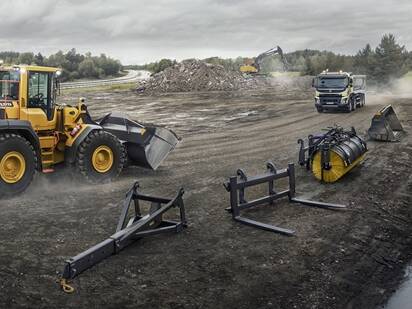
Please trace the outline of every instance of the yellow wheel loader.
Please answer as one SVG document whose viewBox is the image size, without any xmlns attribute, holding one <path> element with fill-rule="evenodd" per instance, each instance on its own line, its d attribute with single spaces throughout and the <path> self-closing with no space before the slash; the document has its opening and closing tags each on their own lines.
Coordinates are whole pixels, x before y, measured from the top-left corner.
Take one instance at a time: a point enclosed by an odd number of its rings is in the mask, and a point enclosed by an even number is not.
<svg viewBox="0 0 412 309">
<path fill-rule="evenodd" d="M 113 112 L 99 120 L 93 121 L 82 98 L 76 107 L 57 103 L 58 82 L 59 68 L 21 65 L 19 66 L 0 66 L 0 197 L 16 194 L 26 189 L 31 182 L 36 170 L 41 172 L 51 171 L 54 165 L 64 162 L 75 167 L 90 182 L 103 182 L 111 180 L 119 175 L 126 163 L 156 169 L 178 143 L 178 138 L 173 132 L 164 128 L 143 125 L 118 112 Z"/>
</svg>

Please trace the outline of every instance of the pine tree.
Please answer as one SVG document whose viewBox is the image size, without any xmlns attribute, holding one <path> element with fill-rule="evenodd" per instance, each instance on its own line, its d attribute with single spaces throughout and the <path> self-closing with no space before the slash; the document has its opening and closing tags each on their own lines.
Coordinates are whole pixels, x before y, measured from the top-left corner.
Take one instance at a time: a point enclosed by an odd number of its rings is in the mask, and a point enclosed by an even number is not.
<svg viewBox="0 0 412 309">
<path fill-rule="evenodd" d="M 392 79 L 399 78 L 404 75 L 407 71 L 407 52 L 404 46 L 399 45 L 396 40 L 393 34 L 385 34 L 382 38 L 380 44 L 376 47 L 375 52 L 375 64 L 373 72 L 373 76 L 380 84 L 389 83 Z"/>
<path fill-rule="evenodd" d="M 44 65 L 44 57 L 40 52 L 34 56 L 34 60 L 35 64 L 40 66 Z"/>
</svg>

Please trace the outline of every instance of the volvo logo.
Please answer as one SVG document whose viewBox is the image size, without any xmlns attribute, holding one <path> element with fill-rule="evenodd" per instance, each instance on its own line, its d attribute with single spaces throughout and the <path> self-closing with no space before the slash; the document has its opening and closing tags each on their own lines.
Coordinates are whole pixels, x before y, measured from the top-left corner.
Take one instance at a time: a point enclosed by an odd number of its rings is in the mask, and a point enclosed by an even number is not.
<svg viewBox="0 0 412 309">
<path fill-rule="evenodd" d="M 3 101 L 1 102 L 0 100 L 0 107 L 2 108 L 13 107 L 13 103 L 11 102 Z"/>
</svg>

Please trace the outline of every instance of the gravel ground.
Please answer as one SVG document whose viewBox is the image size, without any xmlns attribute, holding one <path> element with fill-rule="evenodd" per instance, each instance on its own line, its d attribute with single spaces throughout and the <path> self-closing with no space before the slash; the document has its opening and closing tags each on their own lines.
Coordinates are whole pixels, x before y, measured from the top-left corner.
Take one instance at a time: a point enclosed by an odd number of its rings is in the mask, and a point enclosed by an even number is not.
<svg viewBox="0 0 412 309">
<path fill-rule="evenodd" d="M 406 135 L 400 143 L 386 143 L 368 142 L 369 151 L 364 162 L 335 184 L 319 184 L 311 174 L 297 166 L 297 191 L 300 197 L 346 204 L 350 209 L 338 212 L 291 205 L 282 199 L 274 206 L 264 206 L 248 211 L 247 216 L 297 230 L 296 236 L 288 237 L 251 228 L 234 222 L 224 210 L 229 204 L 229 196 L 221 184 L 239 168 L 244 168 L 250 174 L 263 173 L 266 160 L 272 160 L 280 168 L 297 161 L 298 139 L 335 123 L 356 128 L 364 137 L 372 116 L 384 104 L 393 104 L 406 129 L 410 131 L 412 120 L 412 98 L 396 96 L 368 96 L 367 106 L 349 114 L 341 113 L 319 114 L 315 111 L 310 93 L 291 91 L 276 92 L 268 87 L 265 91 L 247 91 L 167 94 L 155 97 L 141 96 L 130 91 L 77 93 L 60 98 L 66 102 L 75 102 L 77 96 L 85 95 L 92 114 L 98 117 L 112 110 L 124 111 L 140 121 L 165 125 L 174 130 L 183 140 L 156 172 L 130 167 L 114 183 L 94 186 L 79 182 L 79 176 L 71 176 L 67 168 L 59 168 L 53 175 L 38 175 L 27 192 L 16 198 L 0 202 L 0 308 L 290 308 L 376 308 L 388 298 L 402 278 L 403 268 L 412 257 L 411 219 L 412 161 L 411 135 Z M 171 196 L 183 185 L 189 227 L 180 234 L 161 235 L 141 240 L 82 274 L 72 282 L 77 291 L 71 295 L 63 294 L 56 282 L 66 259 L 105 239 L 114 232 L 120 211 L 118 203 L 137 178 L 144 193 Z M 254 195 L 261 193 L 258 189 L 250 193 Z"/>
</svg>

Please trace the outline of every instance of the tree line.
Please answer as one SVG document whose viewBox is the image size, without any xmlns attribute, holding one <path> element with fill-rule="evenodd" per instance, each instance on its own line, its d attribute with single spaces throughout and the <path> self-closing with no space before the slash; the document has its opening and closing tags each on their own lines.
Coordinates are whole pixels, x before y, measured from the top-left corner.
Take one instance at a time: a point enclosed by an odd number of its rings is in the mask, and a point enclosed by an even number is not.
<svg viewBox="0 0 412 309">
<path fill-rule="evenodd" d="M 122 68 L 120 61 L 109 57 L 104 54 L 100 54 L 100 56 L 93 56 L 90 52 L 83 54 L 77 53 L 76 49 L 73 48 L 67 52 L 60 51 L 47 57 L 39 53 L 35 54 L 32 52 L 14 52 L 12 51 L 0 52 L 0 59 L 6 64 L 23 64 L 58 67 L 63 69 L 61 77 L 62 81 L 73 80 L 83 78 L 103 78 L 109 76 L 113 76 L 118 74 Z"/>
<path fill-rule="evenodd" d="M 386 84 L 412 70 L 412 52 L 408 52 L 404 46 L 400 45 L 393 34 L 385 34 L 378 45 L 373 49 L 369 43 L 354 55 L 347 55 L 337 54 L 330 51 L 324 51 L 305 49 L 284 54 L 288 63 L 288 71 L 301 72 L 302 75 L 316 75 L 326 69 L 330 71 L 337 71 L 341 70 L 358 74 L 365 74 L 372 83 Z M 123 68 L 130 69 L 142 69 L 157 73 L 176 64 L 177 60 L 167 59 L 141 65 L 131 65 L 122 67 L 121 62 L 103 54 L 93 57 L 91 53 L 79 54 L 74 48 L 65 53 L 60 51 L 47 57 L 39 53 L 35 54 L 31 52 L 0 52 L 0 59 L 9 64 L 32 64 L 59 67 L 63 69 L 62 76 L 63 81 L 84 78 L 102 78 L 118 74 Z M 221 65 L 228 69 L 238 71 L 242 64 L 253 62 L 253 58 L 240 57 L 229 59 L 225 59 L 217 57 L 211 57 L 202 60 L 209 63 Z M 262 65 L 262 73 L 267 73 L 283 70 L 283 65 L 278 56 L 264 58 Z"/>
<path fill-rule="evenodd" d="M 373 49 L 369 43 L 354 55 L 349 55 L 337 54 L 330 51 L 324 51 L 305 49 L 284 54 L 288 64 L 288 71 L 301 72 L 302 75 L 316 75 L 327 69 L 330 71 L 344 71 L 367 75 L 370 82 L 380 84 L 387 84 L 393 79 L 399 78 L 412 69 L 412 52 L 408 52 L 405 47 L 399 44 L 396 40 L 395 36 L 391 34 L 385 34 L 377 47 Z M 240 57 L 229 59 L 224 59 L 217 57 L 210 57 L 203 60 L 209 63 L 222 65 L 228 69 L 235 70 L 239 70 L 240 66 L 254 59 Z M 154 73 L 160 72 L 166 68 L 175 64 L 177 60 L 163 59 L 159 61 L 132 67 L 136 69 L 143 69 L 148 70 Z M 274 57 L 268 57 L 263 60 L 262 66 L 262 73 L 267 73 L 283 70 L 283 65 L 278 56 Z"/>
</svg>

